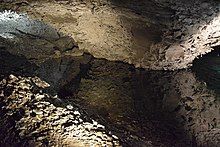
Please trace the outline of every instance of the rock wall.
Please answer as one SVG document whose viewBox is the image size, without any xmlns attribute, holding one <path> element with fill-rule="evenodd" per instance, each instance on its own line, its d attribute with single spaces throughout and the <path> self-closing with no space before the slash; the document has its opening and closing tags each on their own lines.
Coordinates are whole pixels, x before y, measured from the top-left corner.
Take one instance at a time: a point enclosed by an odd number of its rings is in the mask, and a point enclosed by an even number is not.
<svg viewBox="0 0 220 147">
<path fill-rule="evenodd" d="M 1 120 L 0 127 L 1 132 L 0 137 L 1 138 L 0 142 L 1 146 L 64 146 L 71 147 L 75 146 L 79 147 L 90 146 L 121 146 L 119 143 L 118 137 L 114 135 L 110 135 L 111 133 L 104 128 L 106 127 L 93 120 L 88 118 L 83 112 L 80 112 L 79 108 L 70 104 L 66 104 L 57 97 L 53 97 L 41 91 L 50 85 L 36 77 L 17 77 L 10 74 L 9 78 L 3 79 L 0 83 L 0 100 L 1 112 L 0 116 Z"/>
<path fill-rule="evenodd" d="M 172 110 L 175 111 L 177 117 L 181 118 L 181 123 L 184 127 L 184 130 L 189 133 L 192 139 L 195 143 L 194 146 L 218 146 L 220 142 L 219 143 L 220 133 L 220 126 L 219 128 L 220 120 L 220 110 L 219 108 L 220 102 L 217 95 L 212 91 L 208 90 L 205 82 L 198 81 L 195 75 L 191 72 L 182 71 L 177 73 L 172 80 L 170 90 L 164 98 L 164 104 Z M 180 105 L 175 108 L 176 105 Z"/>
<path fill-rule="evenodd" d="M 14 47 L 12 42 L 3 39 L 0 50 L 0 77 L 5 79 L 0 85 L 3 95 L 0 96 L 1 100 L 2 110 L 0 114 L 3 119 L 0 128 L 5 131 L 9 128 L 13 128 L 19 121 L 19 126 L 9 132 L 0 134 L 3 141 L 1 144 L 11 142 L 16 144 L 17 140 L 23 142 L 29 135 L 32 140 L 38 144 L 55 139 L 51 137 L 49 131 L 43 129 L 49 128 L 53 130 L 52 132 L 67 138 L 66 133 L 72 133 L 61 129 L 59 123 L 69 121 L 76 128 L 74 119 L 70 120 L 73 111 L 66 111 L 66 106 L 70 104 L 86 110 L 88 118 L 93 118 L 105 126 L 120 138 L 120 141 L 125 145 L 138 146 L 142 145 L 157 146 L 192 146 L 197 144 L 203 146 L 217 146 L 219 143 L 219 127 L 220 121 L 219 110 L 219 102 L 218 98 L 212 91 L 208 90 L 206 84 L 199 81 L 191 71 L 149 71 L 141 69 L 137 69 L 133 66 L 122 62 L 115 62 L 102 59 L 97 59 L 87 54 L 78 57 L 68 56 L 64 54 L 60 56 L 45 54 L 39 54 L 39 56 L 33 51 L 31 55 L 31 49 L 44 49 L 44 46 L 33 44 L 32 48 L 26 48 L 29 41 L 33 41 L 31 36 L 26 36 L 24 43 Z M 35 74 L 52 85 L 44 91 L 40 92 L 33 82 Z M 37 133 L 32 134 L 32 128 L 35 124 L 37 118 L 28 114 L 35 110 L 39 115 L 39 121 L 44 120 L 50 122 L 49 124 L 40 123 L 40 126 L 35 128 Z M 70 115 L 64 115 L 57 120 L 52 116 L 62 114 L 56 110 L 62 110 Z M 20 77 L 4 78 L 12 73 L 23 76 L 28 76 L 29 78 Z M 12 136 L 18 131 L 26 132 L 20 136 L 24 140 Z M 49 107 L 43 104 L 43 108 L 37 106 L 42 104 L 42 102 L 50 102 Z M 49 134 L 44 137 L 39 136 L 41 131 L 46 131 L 42 134 Z M 29 51 L 29 54 L 20 55 L 21 51 Z M 20 113 L 20 107 L 25 107 L 25 116 L 22 108 Z M 58 126 L 50 126 L 50 124 L 58 123 Z M 41 55 L 47 56 L 43 61 Z M 38 94 L 44 98 L 38 99 Z M 26 95 L 33 95 L 33 99 Z M 54 143 L 65 144 L 58 141 Z M 26 100 L 30 105 L 26 106 Z M 42 109 L 46 113 L 41 114 Z M 74 140 L 74 136 L 68 136 Z M 84 143 L 81 139 L 78 143 Z M 66 105 L 61 106 L 63 101 Z M 92 138 L 87 137 L 86 141 Z M 14 88 L 14 92 L 9 90 Z M 62 132 L 57 132 L 60 128 Z M 22 86 L 26 87 L 23 91 Z M 72 142 L 76 144 L 77 140 Z M 31 59 L 36 56 L 35 60 Z M 58 97 L 54 97 L 57 93 Z M 13 120 L 17 120 L 15 124 Z M 47 48 L 52 50 L 54 48 Z"/>
<path fill-rule="evenodd" d="M 195 0 L 185 3 L 179 0 L 168 1 L 164 0 L 142 1 L 131 0 L 127 1 L 61 1 L 57 0 L 39 1 L 7 1 L 0 3 L 0 9 L 4 10 L 8 9 L 17 11 L 17 13 L 7 11 L 0 14 L 0 78 L 13 74 L 25 76 L 32 76 L 27 78 L 11 76 L 0 81 L 1 119 L 1 144 L 6 145 L 57 145 L 61 144 L 82 146 L 91 144 L 115 146 L 119 145 L 118 138 L 108 133 L 101 125 L 101 132 L 96 123 L 89 118 L 94 116 L 116 133 L 123 145 L 139 146 L 143 145 L 156 146 L 219 146 L 219 103 L 216 99 L 216 95 L 207 89 L 206 85 L 196 79 L 195 75 L 190 71 L 177 71 L 173 72 L 155 71 L 148 71 L 141 69 L 137 69 L 130 65 L 122 62 L 111 62 L 107 60 L 117 60 L 127 62 L 136 66 L 151 69 L 178 69 L 188 67 L 195 58 L 210 51 L 214 46 L 218 46 L 218 33 L 219 29 L 218 2 L 212 1 L 207 2 Z M 37 75 L 50 84 L 52 88 L 46 90 L 53 94 L 58 93 L 63 100 L 42 92 L 42 88 L 36 80 L 32 75 Z M 75 108 L 65 105 L 62 100 L 68 104 L 79 104 L 90 116 L 84 120 L 82 115 L 75 112 Z M 94 57 L 107 59 L 96 59 L 84 52 L 91 53 Z M 25 13 L 29 16 L 17 14 Z M 63 140 L 55 140 L 60 137 Z"/>
<path fill-rule="evenodd" d="M 97 0 L 91 1 L 85 0 L 81 1 L 73 0 L 57 0 L 37 1 L 31 0 L 23 2 L 16 0 L 5 3 L 1 3 L 1 8 L 14 10 L 20 13 L 26 13 L 30 16 L 35 19 L 41 20 L 52 26 L 61 32 L 72 37 L 77 42 L 80 51 L 89 53 L 98 58 L 104 58 L 110 60 L 114 60 L 127 62 L 133 64 L 137 67 L 142 67 L 148 69 L 179 69 L 189 67 L 194 59 L 201 55 L 211 51 L 213 46 L 219 46 L 219 2 L 213 0 L 209 1 L 201 0 L 184 1 L 180 0 L 154 0 L 150 1 L 144 0 L 139 1 L 135 0 L 124 1 L 108 0 Z"/>
</svg>

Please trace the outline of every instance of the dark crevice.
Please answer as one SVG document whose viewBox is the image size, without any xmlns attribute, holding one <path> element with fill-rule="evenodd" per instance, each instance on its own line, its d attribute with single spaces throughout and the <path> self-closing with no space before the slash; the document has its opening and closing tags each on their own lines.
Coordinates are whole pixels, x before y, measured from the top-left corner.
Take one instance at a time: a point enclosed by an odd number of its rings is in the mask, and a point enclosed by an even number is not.
<svg viewBox="0 0 220 147">
<path fill-rule="evenodd" d="M 214 90 L 219 96 L 220 94 L 220 87 L 219 82 L 220 84 L 220 46 L 218 46 L 214 48 L 214 50 L 209 53 L 206 54 L 199 58 L 195 60 L 194 60 L 192 69 L 195 73 L 198 79 L 205 82 L 210 90 Z"/>
<path fill-rule="evenodd" d="M 92 57 L 88 57 L 91 59 L 86 63 L 80 63 L 80 67 L 79 65 L 80 70 L 79 72 L 72 80 L 61 87 L 60 88 L 58 91 L 58 96 L 63 98 L 65 99 L 69 97 L 74 96 L 77 92 L 79 88 L 80 83 L 82 78 L 86 78 L 88 76 L 88 72 L 91 66 Z M 86 54 L 83 56 L 90 56 L 92 55 Z"/>
</svg>

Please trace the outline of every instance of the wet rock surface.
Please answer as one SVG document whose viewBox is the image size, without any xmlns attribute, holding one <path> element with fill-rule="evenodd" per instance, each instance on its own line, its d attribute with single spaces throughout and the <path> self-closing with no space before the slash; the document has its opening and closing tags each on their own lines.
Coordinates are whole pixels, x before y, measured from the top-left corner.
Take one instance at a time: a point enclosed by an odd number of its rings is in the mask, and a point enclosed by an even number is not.
<svg viewBox="0 0 220 147">
<path fill-rule="evenodd" d="M 1 146 L 92 146 L 120 146 L 119 141 L 117 137 L 106 130 L 104 126 L 93 120 L 89 118 L 84 114 L 80 112 L 79 108 L 63 102 L 57 97 L 53 97 L 41 91 L 50 85 L 36 77 L 17 77 L 11 74 L 8 78 L 4 79 L 0 82 L 1 104 L 1 119 L 1 124 L 0 128 L 1 132 L 0 136 L 1 140 L 0 142 Z M 56 100 L 59 103 L 55 104 Z"/>
</svg>

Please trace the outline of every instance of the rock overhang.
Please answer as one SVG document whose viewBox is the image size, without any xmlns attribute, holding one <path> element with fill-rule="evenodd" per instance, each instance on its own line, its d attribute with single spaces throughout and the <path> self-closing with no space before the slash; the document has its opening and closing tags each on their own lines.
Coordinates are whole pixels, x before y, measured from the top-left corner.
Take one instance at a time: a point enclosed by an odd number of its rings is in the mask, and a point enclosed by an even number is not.
<svg viewBox="0 0 220 147">
<path fill-rule="evenodd" d="M 142 68 L 156 70 L 171 70 L 187 68 L 191 66 L 194 59 L 213 50 L 213 47 L 219 45 L 220 31 L 220 18 L 219 2 L 215 1 L 201 1 L 197 0 L 188 2 L 183 2 L 179 0 L 174 0 L 170 1 L 162 0 L 147 1 L 143 0 L 139 1 L 128 1 L 121 3 L 114 1 L 95 1 L 91 2 L 85 1 L 52 1 L 27 1 L 27 3 L 18 6 L 18 1 L 10 2 L 10 8 L 20 13 L 26 13 L 32 18 L 40 20 L 50 25 L 64 34 L 70 36 L 77 42 L 79 52 L 86 52 L 91 54 L 97 58 L 104 58 L 111 61 L 121 61 L 129 63 Z"/>
</svg>

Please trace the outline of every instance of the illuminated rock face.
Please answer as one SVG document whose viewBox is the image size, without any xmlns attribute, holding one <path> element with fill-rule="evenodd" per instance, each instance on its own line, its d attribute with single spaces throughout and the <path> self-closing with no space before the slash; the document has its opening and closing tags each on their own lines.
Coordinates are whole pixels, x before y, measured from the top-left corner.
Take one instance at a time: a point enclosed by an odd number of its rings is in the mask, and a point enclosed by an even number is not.
<svg viewBox="0 0 220 147">
<path fill-rule="evenodd" d="M 73 104 L 78 103 L 92 115 L 96 113 L 104 118 L 111 128 L 111 123 L 123 129 L 116 131 L 119 138 L 127 144 L 136 143 L 132 146 L 148 145 L 157 146 L 161 144 L 169 146 L 188 146 L 184 143 L 201 146 L 214 146 L 219 144 L 219 109 L 219 102 L 214 94 L 206 88 L 206 84 L 198 81 L 194 74 L 189 71 L 176 71 L 172 72 L 156 71 L 146 71 L 121 62 L 113 62 L 102 59 L 96 59 L 87 54 L 82 56 L 83 53 L 88 52 L 98 58 L 105 58 L 109 60 L 119 60 L 133 64 L 137 67 L 143 67 L 149 69 L 178 69 L 190 66 L 195 57 L 211 51 L 211 47 L 219 45 L 219 19 L 217 2 L 211 2 L 193 1 L 185 3 L 175 0 L 170 1 L 166 0 L 139 1 L 131 0 L 93 1 L 92 3 L 87 1 L 36 1 L 20 2 L 8 0 L 0 4 L 0 9 L 9 8 L 18 12 L 16 13 L 8 11 L 0 14 L 0 78 L 11 73 L 24 76 L 28 75 L 32 78 L 25 78 L 12 76 L 12 79 L 4 79 L 0 84 L 0 98 L 4 101 L 2 110 L 12 111 L 14 115 L 7 113 L 5 119 L 0 119 L 7 123 L 1 123 L 3 131 L 7 131 L 9 127 L 7 126 L 11 119 L 19 119 L 16 129 L 20 131 L 19 137 L 34 136 L 43 131 L 49 134 L 35 142 L 31 140 L 30 144 L 34 143 L 39 144 L 43 143 L 62 144 L 57 138 L 66 138 L 65 143 L 75 146 L 80 146 L 73 138 L 74 133 L 93 135 L 85 128 L 84 133 L 73 130 L 66 131 L 58 128 L 73 116 L 70 105 L 60 108 L 54 104 L 60 103 L 60 99 L 52 97 L 45 93 L 40 92 L 40 96 L 31 87 L 34 81 L 36 87 L 40 88 L 41 82 L 36 84 L 32 75 L 37 75 L 51 85 L 49 90 L 52 94 L 56 93 L 63 98 L 74 96 Z M 48 111 L 42 114 L 43 108 L 36 109 L 31 107 L 50 103 L 49 99 L 53 99 L 50 105 L 54 112 Z M 36 127 L 37 133 L 25 128 L 35 126 L 36 119 L 35 114 L 40 117 L 40 122 L 45 119 L 49 124 L 40 123 L 40 127 Z M 101 133 L 104 145 L 108 144 L 105 133 Z M 100 141 L 100 133 L 97 129 L 97 134 L 96 143 Z M 85 144 L 93 144 L 89 135 Z M 64 119 L 57 119 L 52 116 L 64 115 Z M 30 17 L 42 20 L 48 24 L 28 18 Z M 17 140 L 12 138 L 5 143 L 11 143 Z M 110 135 L 110 140 L 114 138 L 118 146 L 118 139 Z M 73 125 L 63 129 L 78 128 Z M 45 130 L 47 127 L 53 130 L 52 133 Z M 4 84 L 14 79 L 11 85 Z M 26 11 L 28 15 L 18 15 Z M 60 126 L 54 128 L 50 123 Z M 9 90 L 14 87 L 15 93 Z M 30 105 L 21 102 L 29 101 Z M 25 113 L 20 107 L 25 107 Z M 5 111 L 0 116 L 4 118 Z M 0 138 L 11 136 L 7 134 Z M 88 128 L 94 125 L 89 123 Z M 26 90 L 20 90 L 24 86 Z M 31 95 L 34 97 L 29 97 L 25 94 Z M 13 131 L 11 135 L 16 135 Z M 36 98 L 37 102 L 32 100 Z M 50 109 L 49 105 L 45 107 Z"/>
<path fill-rule="evenodd" d="M 74 106 L 70 105 L 66 105 L 63 101 L 56 97 L 52 97 L 41 91 L 50 85 L 43 81 L 37 77 L 17 77 L 11 74 L 8 79 L 3 79 L 0 83 L 1 114 L 0 115 L 1 121 L 0 128 L 1 132 L 0 137 L 1 139 L 0 144 L 3 146 L 75 146 L 79 147 L 88 146 L 121 146 L 119 143 L 118 137 L 114 135 L 109 135 L 110 133 L 106 131 L 104 126 L 93 120 L 88 118 L 79 109 Z"/>
<path fill-rule="evenodd" d="M 0 137 L 0 143 L 8 143 L 16 141 L 13 137 L 8 137 L 17 130 L 20 133 L 18 135 L 26 140 L 33 139 L 30 143 L 33 142 L 39 144 L 48 141 L 49 145 L 59 143 L 72 145 L 70 141 L 74 143 L 93 143 L 93 139 L 89 137 L 95 130 L 91 132 L 78 127 L 74 124 L 76 119 L 71 119 L 74 115 L 67 109 L 71 109 L 70 103 L 75 111 L 76 106 L 86 111 L 88 118 L 92 117 L 112 131 L 126 144 L 133 146 L 141 145 L 146 146 L 193 146 L 196 144 L 199 146 L 218 146 L 220 135 L 220 108 L 220 102 L 214 93 L 208 89 L 205 83 L 198 80 L 191 71 L 183 70 L 171 72 L 157 71 L 149 71 L 141 69 L 136 69 L 131 65 L 120 62 L 114 62 L 101 59 L 96 59 L 84 54 L 83 58 L 74 57 L 52 58 L 44 62 L 41 66 L 36 69 L 37 75 L 41 78 L 34 77 L 32 73 L 29 78 L 10 76 L 0 82 L 0 89 L 1 109 L 0 120 L 6 123 L 0 123 L 0 130 L 7 131 L 9 127 L 14 127 L 10 120 L 16 119 L 17 123 L 15 130 L 12 129 L 10 133 Z M 6 55 L 9 59 L 13 58 L 17 58 L 16 63 L 28 67 L 34 66 L 17 56 L 11 56 L 0 52 L 1 58 Z M 19 75 L 19 69 L 14 68 L 9 61 L 5 61 L 9 69 L 4 70 L 5 74 L 13 72 Z M 58 96 L 53 97 L 49 91 L 45 87 L 51 88 L 57 92 Z M 47 135 L 34 139 L 42 131 Z M 74 125 L 61 127 L 68 122 Z M 40 127 L 33 128 L 39 120 Z M 55 139 L 66 137 L 63 142 Z M 85 139 L 79 138 L 85 133 L 89 134 L 82 137 Z M 0 61 L 0 68 L 5 66 Z M 102 138 L 103 144 L 108 143 Z M 90 126 L 94 126 L 90 123 L 84 127 Z M 4 138 L 12 139 L 6 142 Z M 45 79 L 46 83 L 39 79 Z M 78 132 L 80 136 L 75 136 Z M 100 139 L 95 143 L 100 143 Z"/>
<path fill-rule="evenodd" d="M 149 69 L 179 69 L 189 67 L 194 59 L 200 55 L 204 54 L 211 51 L 213 46 L 219 45 L 220 28 L 219 17 L 219 2 L 215 1 L 196 0 L 186 2 L 179 0 L 155 0 L 151 1 L 143 0 L 138 0 L 120 1 L 113 0 L 75 1 L 70 0 L 68 1 L 30 1 L 28 3 L 12 2 L 2 3 L 2 7 L 6 7 L 21 12 L 27 13 L 32 17 L 44 21 L 61 32 L 72 37 L 77 42 L 80 51 L 89 53 L 98 58 L 104 58 L 110 60 L 115 60 L 127 62 L 133 64 L 137 67 L 141 67 Z"/>
<path fill-rule="evenodd" d="M 58 94 L 62 100 L 68 99 L 67 103 L 76 103 L 83 107 L 92 117 L 95 113 L 105 119 L 104 124 L 109 124 L 111 129 L 112 125 L 122 129 L 116 131 L 118 137 L 126 143 L 131 144 L 131 146 L 149 145 L 156 146 L 162 145 L 173 146 L 188 146 L 184 144 L 214 145 L 219 144 L 219 101 L 216 100 L 216 96 L 206 88 L 206 85 L 197 80 L 193 73 L 189 71 L 176 71 L 172 72 L 156 71 L 148 71 L 141 69 L 136 69 L 131 65 L 120 62 L 112 62 L 107 60 L 94 58 L 90 55 L 86 54 L 79 56 L 83 52 L 78 52 L 77 44 L 70 38 L 58 33 L 53 29 L 39 21 L 30 20 L 27 16 L 6 12 L 1 14 L 5 19 L 1 19 L 0 28 L 0 78 L 13 74 L 32 77 L 37 75 L 51 85 L 47 91 L 53 95 Z M 11 104 L 7 109 L 16 113 L 17 105 L 29 110 L 29 106 L 20 105 L 20 101 L 27 101 L 31 102 L 30 106 L 36 106 L 46 100 L 40 98 L 38 103 L 33 102 L 29 97 L 23 97 L 27 93 L 31 95 L 32 91 L 25 91 L 21 97 L 14 94 L 9 98 L 9 95 L 1 97 L 1 90 L 0 92 L 0 99 L 10 103 L 2 104 L 4 109 L 6 105 Z M 166 60 L 175 61 L 184 57 L 184 49 L 181 45 L 173 44 L 166 52 L 165 56 Z M 36 117 L 22 116 L 17 129 L 23 132 L 20 137 L 25 137 L 31 135 L 32 130 L 25 131 L 27 126 L 34 126 Z M 44 131 L 45 127 L 50 127 L 57 136 L 54 138 L 65 135 L 66 131 L 59 133 L 60 128 L 49 126 L 50 123 L 45 126 L 38 127 L 37 132 Z M 42 112 L 36 111 L 42 119 L 52 116 L 57 114 L 57 112 L 50 112 L 45 115 L 41 115 Z M 52 123 L 61 123 L 70 119 L 56 121 L 54 117 L 49 117 L 45 120 Z M 59 99 L 53 99 L 54 104 L 52 108 L 57 109 L 56 103 L 60 103 Z M 138 37 L 144 33 L 139 27 L 139 31 L 133 34 Z M 7 120 L 1 119 L 7 123 L 13 118 L 9 115 Z M 46 135 L 47 140 L 54 140 L 50 135 Z M 5 123 L 1 123 L 0 129 L 5 129 Z M 32 25 L 25 25 L 16 22 L 24 22 Z M 6 91 L 7 87 L 2 86 L 2 91 Z M 125 130 L 131 135 L 123 135 Z M 12 103 L 11 97 L 17 97 Z M 2 138 L 10 136 L 11 135 L 0 136 Z M 42 28 L 47 28 L 45 33 Z M 40 83 L 34 83 L 39 87 Z M 20 113 L 24 114 L 22 108 Z M 69 136 L 71 141 L 73 136 Z M 19 78 L 25 80 L 27 78 Z M 18 88 L 15 92 L 19 92 Z M 8 128 L 6 124 L 6 132 Z M 17 84 L 18 81 L 12 84 Z M 69 111 L 64 112 L 69 114 Z M 69 132 L 70 134 L 75 132 Z"/>
</svg>

